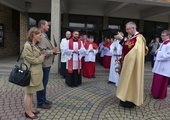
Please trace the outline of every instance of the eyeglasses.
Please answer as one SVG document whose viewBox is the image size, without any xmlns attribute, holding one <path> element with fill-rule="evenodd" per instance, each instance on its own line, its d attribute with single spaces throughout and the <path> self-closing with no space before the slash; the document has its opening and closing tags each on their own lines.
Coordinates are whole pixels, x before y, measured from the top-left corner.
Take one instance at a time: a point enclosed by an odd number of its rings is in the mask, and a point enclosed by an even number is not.
<svg viewBox="0 0 170 120">
<path fill-rule="evenodd" d="M 129 30 L 134 27 L 129 27 L 131 28 L 126 28 L 126 30 Z"/>
<path fill-rule="evenodd" d="M 161 37 L 168 36 L 166 35 L 161 35 Z"/>
</svg>

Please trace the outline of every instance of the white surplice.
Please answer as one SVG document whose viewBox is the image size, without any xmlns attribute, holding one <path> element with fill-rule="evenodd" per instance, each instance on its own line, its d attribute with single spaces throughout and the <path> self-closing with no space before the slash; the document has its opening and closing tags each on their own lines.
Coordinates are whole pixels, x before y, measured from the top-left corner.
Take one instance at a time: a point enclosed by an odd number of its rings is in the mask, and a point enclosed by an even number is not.
<svg viewBox="0 0 170 120">
<path fill-rule="evenodd" d="M 109 75 L 109 81 L 114 82 L 117 87 L 119 79 L 119 74 L 115 72 L 115 61 L 118 57 L 120 60 L 122 53 L 122 46 L 118 43 L 121 41 L 117 40 L 114 40 L 110 47 L 110 53 L 112 54 L 111 63 Z M 114 50 L 115 46 L 117 48 L 118 49 Z"/>
<path fill-rule="evenodd" d="M 104 43 L 105 42 L 103 42 L 99 44 L 99 49 L 100 57 L 104 57 L 104 45 L 103 47 Z"/>
<path fill-rule="evenodd" d="M 65 47 L 65 46 L 67 39 L 65 38 L 64 37 L 61 41 L 60 45 L 61 55 L 61 62 L 66 62 L 66 58 L 64 53 Z"/>
<path fill-rule="evenodd" d="M 112 56 L 112 55 L 109 48 L 104 46 L 103 50 L 104 54 L 104 56 Z"/>
<path fill-rule="evenodd" d="M 69 49 L 69 39 L 67 42 L 66 40 L 64 53 L 66 57 L 66 69 L 68 69 L 68 60 L 70 60 L 73 56 L 73 70 L 79 69 L 78 68 L 78 57 L 80 60 L 80 70 L 81 68 L 81 58 L 86 55 L 86 50 L 83 45 L 82 40 L 81 42 L 81 46 L 79 50 L 78 47 L 78 42 L 73 42 L 73 50 Z M 72 52 L 76 49 L 78 49 L 79 53 L 77 54 L 78 53 L 74 53 Z"/>
<path fill-rule="evenodd" d="M 86 62 L 95 62 L 96 58 L 96 54 L 98 53 L 98 49 L 95 50 L 95 48 L 94 50 L 92 44 L 90 44 L 87 51 L 86 50 L 86 54 L 84 60 Z M 90 52 L 91 49 L 93 49 L 93 52 Z"/>
<path fill-rule="evenodd" d="M 152 72 L 156 73 L 160 75 L 167 76 L 165 77 L 170 77 L 170 42 L 166 44 L 164 44 L 162 43 L 158 49 L 157 56 L 156 54 L 155 62 Z M 168 40 L 164 41 L 165 42 Z"/>
</svg>

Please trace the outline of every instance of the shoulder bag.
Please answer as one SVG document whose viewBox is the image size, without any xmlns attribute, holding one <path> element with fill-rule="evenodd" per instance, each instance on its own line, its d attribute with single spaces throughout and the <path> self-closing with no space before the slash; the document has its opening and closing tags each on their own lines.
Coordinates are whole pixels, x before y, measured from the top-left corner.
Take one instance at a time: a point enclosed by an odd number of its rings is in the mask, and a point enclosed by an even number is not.
<svg viewBox="0 0 170 120">
<path fill-rule="evenodd" d="M 9 82 L 10 82 L 23 87 L 28 86 L 30 83 L 31 76 L 30 67 L 28 70 L 28 66 L 24 63 L 19 64 L 21 65 L 15 65 L 11 72 L 9 76 Z M 23 51 L 24 47 L 23 48 L 17 60 L 17 62 L 18 62 Z"/>
</svg>

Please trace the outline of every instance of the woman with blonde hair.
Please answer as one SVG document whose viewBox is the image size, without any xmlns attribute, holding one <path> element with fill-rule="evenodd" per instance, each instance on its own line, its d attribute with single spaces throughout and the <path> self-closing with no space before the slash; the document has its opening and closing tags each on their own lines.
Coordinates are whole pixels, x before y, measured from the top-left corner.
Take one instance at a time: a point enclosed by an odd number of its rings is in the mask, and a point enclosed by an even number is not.
<svg viewBox="0 0 170 120">
<path fill-rule="evenodd" d="M 41 53 L 37 45 L 37 43 L 39 43 L 41 39 L 41 32 L 37 27 L 33 27 L 29 30 L 28 35 L 28 41 L 25 43 L 23 51 L 23 56 L 24 62 L 30 69 L 31 74 L 31 78 L 29 86 L 26 87 L 26 92 L 24 97 L 25 113 L 25 117 L 32 119 L 36 119 L 38 118 L 37 114 L 41 113 L 40 112 L 35 110 L 32 105 L 33 97 L 33 93 L 35 93 L 35 92 L 43 89 L 42 78 L 43 78 L 42 65 L 43 62 L 46 55 Z"/>
</svg>

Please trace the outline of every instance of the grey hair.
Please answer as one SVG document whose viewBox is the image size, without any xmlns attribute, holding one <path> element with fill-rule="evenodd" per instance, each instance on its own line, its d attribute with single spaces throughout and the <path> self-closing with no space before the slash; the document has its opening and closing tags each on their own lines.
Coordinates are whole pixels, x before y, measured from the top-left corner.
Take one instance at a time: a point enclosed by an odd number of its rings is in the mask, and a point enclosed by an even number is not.
<svg viewBox="0 0 170 120">
<path fill-rule="evenodd" d="M 164 30 L 160 33 L 166 33 L 164 34 L 170 35 L 170 31 L 166 30 Z"/>
<path fill-rule="evenodd" d="M 129 25 L 132 27 L 137 28 L 136 23 L 132 21 L 131 21 L 127 23 L 126 26 Z"/>
<path fill-rule="evenodd" d="M 47 21 L 45 20 L 40 20 L 38 23 L 38 28 L 42 27 L 41 26 L 41 25 L 45 25 Z"/>
<path fill-rule="evenodd" d="M 72 34 L 71 33 L 70 31 L 66 31 L 66 35 L 68 33 Z"/>
</svg>

